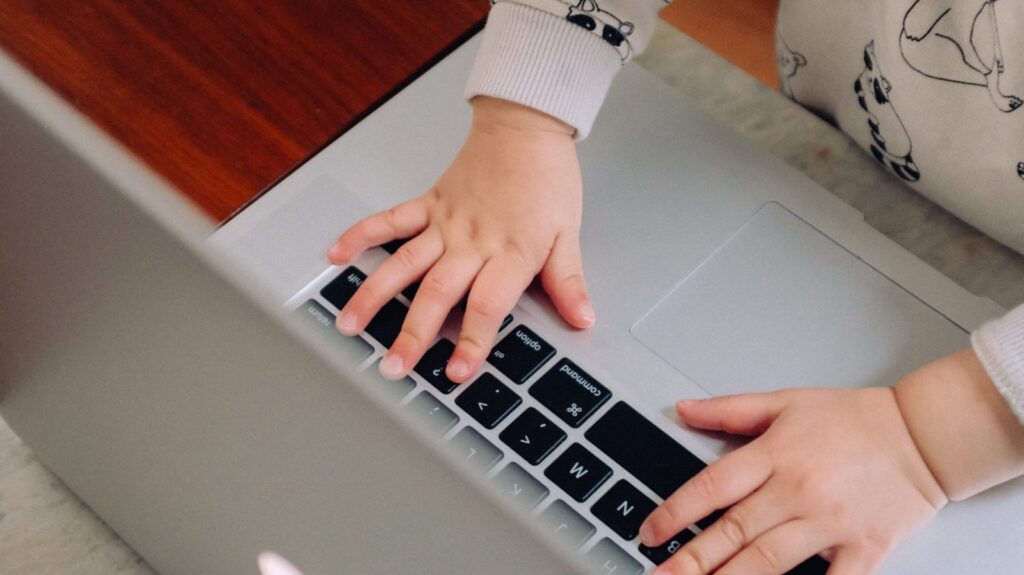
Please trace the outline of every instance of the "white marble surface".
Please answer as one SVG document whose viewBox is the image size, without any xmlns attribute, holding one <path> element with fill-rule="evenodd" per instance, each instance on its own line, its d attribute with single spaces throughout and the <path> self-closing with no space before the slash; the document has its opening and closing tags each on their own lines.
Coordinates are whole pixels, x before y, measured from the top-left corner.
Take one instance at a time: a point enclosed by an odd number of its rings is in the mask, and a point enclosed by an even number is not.
<svg viewBox="0 0 1024 575">
<path fill-rule="evenodd" d="M 869 223 L 971 291 L 990 298 L 1008 308 L 1024 301 L 1024 258 L 994 242 L 896 181 L 836 130 L 668 26 L 661 24 L 649 50 L 638 62 L 695 101 L 708 112 L 793 165 L 864 213 Z M 7 575 L 72 574 L 144 575 L 154 571 L 60 482 L 34 458 L 30 450 L 0 420 L 0 573 Z"/>
</svg>

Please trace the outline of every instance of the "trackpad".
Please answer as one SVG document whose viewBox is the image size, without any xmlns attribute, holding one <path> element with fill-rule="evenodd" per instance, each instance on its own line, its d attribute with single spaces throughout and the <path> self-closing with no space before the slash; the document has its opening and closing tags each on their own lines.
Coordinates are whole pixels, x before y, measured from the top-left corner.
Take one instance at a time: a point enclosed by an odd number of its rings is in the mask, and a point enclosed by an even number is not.
<svg viewBox="0 0 1024 575">
<path fill-rule="evenodd" d="M 633 336 L 712 395 L 717 395 L 805 386 L 844 386 L 892 385 L 903 375 L 921 365 L 968 345 L 968 333 L 778 204 L 768 203 L 736 234 L 632 328 Z"/>
</svg>

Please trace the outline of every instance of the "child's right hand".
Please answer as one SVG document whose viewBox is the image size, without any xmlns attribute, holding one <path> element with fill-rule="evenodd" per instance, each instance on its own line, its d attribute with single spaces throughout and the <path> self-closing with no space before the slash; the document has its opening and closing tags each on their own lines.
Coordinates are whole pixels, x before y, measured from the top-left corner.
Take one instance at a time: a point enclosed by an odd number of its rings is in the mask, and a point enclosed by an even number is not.
<svg viewBox="0 0 1024 575">
<path fill-rule="evenodd" d="M 447 364 L 446 375 L 454 382 L 465 382 L 486 359 L 502 321 L 537 274 L 560 314 L 575 328 L 590 327 L 595 318 L 584 283 L 579 244 L 583 188 L 571 128 L 555 118 L 511 102 L 483 97 L 473 99 L 474 119 L 464 146 L 433 188 L 421 196 L 364 219 L 347 230 L 329 250 L 329 260 L 337 265 L 349 262 L 365 249 L 399 238 L 411 238 L 366 279 L 338 316 L 338 328 L 348 335 L 360 332 L 385 303 L 414 281 L 422 280 L 400 333 L 380 366 L 383 376 L 401 378 L 413 368 L 431 344 L 452 307 L 468 292 L 467 307 L 455 351 Z"/>
</svg>

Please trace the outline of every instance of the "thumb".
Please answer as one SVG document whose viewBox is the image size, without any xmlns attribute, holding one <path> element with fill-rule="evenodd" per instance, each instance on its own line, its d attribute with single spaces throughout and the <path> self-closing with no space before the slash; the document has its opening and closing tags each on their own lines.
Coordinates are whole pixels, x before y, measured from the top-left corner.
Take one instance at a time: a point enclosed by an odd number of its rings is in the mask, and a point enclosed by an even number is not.
<svg viewBox="0 0 1024 575">
<path fill-rule="evenodd" d="M 562 317 L 571 325 L 578 328 L 587 328 L 594 324 L 596 317 L 586 287 L 583 272 L 578 236 L 574 235 L 570 238 L 559 236 L 556 240 L 551 252 L 539 274 L 542 285 Z"/>
<path fill-rule="evenodd" d="M 781 394 L 771 393 L 752 393 L 718 397 L 701 400 L 686 400 L 678 402 L 676 406 L 678 415 L 684 423 L 700 429 L 720 431 L 738 435 L 755 436 L 764 433 L 776 419 L 786 405 Z"/>
</svg>

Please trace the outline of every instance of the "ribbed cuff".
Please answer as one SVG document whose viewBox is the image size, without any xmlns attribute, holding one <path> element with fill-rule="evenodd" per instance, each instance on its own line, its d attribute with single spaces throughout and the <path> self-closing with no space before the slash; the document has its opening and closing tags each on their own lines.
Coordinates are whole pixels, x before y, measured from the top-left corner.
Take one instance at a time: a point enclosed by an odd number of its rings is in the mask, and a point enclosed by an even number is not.
<svg viewBox="0 0 1024 575">
<path fill-rule="evenodd" d="M 1003 317 L 985 324 L 973 334 L 971 339 L 974 350 L 998 390 L 1006 399 L 1022 424 L 1024 424 L 1024 304 Z"/>
<path fill-rule="evenodd" d="M 533 7 L 509 2 L 501 2 L 492 7 L 477 56 L 468 81 L 465 93 L 467 99 L 481 95 L 507 100 L 544 112 L 563 121 L 576 129 L 575 139 L 581 140 L 588 135 L 611 83 L 621 66 L 621 57 L 615 49 L 597 36 L 560 17 Z"/>
</svg>

